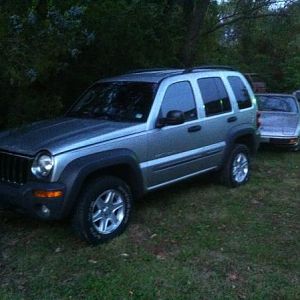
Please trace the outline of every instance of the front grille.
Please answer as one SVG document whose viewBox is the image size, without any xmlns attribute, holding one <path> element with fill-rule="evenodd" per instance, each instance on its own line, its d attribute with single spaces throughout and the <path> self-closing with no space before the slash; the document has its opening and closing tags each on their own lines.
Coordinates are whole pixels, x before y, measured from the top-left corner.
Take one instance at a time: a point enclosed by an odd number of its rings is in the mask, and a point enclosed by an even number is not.
<svg viewBox="0 0 300 300">
<path fill-rule="evenodd" d="M 4 152 L 0 152 L 0 181 L 18 184 L 23 184 L 27 182 L 29 172 L 31 164 L 31 159 L 26 157 L 13 154 Z"/>
</svg>

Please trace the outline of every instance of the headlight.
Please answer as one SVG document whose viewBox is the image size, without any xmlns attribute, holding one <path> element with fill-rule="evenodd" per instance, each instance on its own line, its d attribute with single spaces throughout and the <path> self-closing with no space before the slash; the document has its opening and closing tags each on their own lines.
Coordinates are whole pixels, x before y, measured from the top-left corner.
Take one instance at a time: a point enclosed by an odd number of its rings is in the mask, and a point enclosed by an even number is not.
<svg viewBox="0 0 300 300">
<path fill-rule="evenodd" d="M 54 162 L 53 158 L 50 154 L 46 153 L 39 153 L 35 159 L 31 168 L 32 173 L 37 177 L 47 177 L 50 173 L 52 170 L 54 166 Z"/>
</svg>

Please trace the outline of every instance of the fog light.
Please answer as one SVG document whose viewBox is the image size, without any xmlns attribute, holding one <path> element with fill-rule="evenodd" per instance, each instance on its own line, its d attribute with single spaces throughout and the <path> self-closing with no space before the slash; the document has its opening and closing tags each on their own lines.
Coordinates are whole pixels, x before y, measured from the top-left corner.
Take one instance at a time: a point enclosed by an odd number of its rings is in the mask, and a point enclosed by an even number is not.
<svg viewBox="0 0 300 300">
<path fill-rule="evenodd" d="M 50 210 L 49 209 L 46 205 L 42 205 L 41 210 L 44 215 L 49 215 L 50 214 Z"/>
<path fill-rule="evenodd" d="M 59 198 L 63 196 L 63 191 L 59 190 L 55 191 L 47 191 L 37 190 L 33 192 L 33 196 L 39 198 Z"/>
</svg>

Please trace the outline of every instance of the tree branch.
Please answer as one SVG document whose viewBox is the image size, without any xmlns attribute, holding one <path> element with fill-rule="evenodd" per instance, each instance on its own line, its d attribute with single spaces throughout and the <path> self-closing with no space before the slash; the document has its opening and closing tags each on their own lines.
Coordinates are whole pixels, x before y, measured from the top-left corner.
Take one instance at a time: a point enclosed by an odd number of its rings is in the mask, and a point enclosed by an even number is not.
<svg viewBox="0 0 300 300">
<path fill-rule="evenodd" d="M 236 15 L 236 17 L 228 21 L 221 23 L 216 24 L 214 27 L 200 35 L 205 36 L 214 32 L 226 26 L 231 25 L 240 21 L 243 20 L 255 19 L 269 17 L 285 17 L 289 14 L 283 13 L 273 12 L 275 13 L 265 13 L 254 15 L 248 15 L 240 14 Z"/>
</svg>

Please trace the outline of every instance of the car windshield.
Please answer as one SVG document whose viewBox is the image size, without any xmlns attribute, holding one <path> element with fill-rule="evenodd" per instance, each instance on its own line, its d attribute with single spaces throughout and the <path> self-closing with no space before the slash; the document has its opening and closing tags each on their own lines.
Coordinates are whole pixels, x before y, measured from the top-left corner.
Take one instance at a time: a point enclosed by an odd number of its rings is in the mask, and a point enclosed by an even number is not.
<svg viewBox="0 0 300 300">
<path fill-rule="evenodd" d="M 296 102 L 296 101 L 293 97 L 285 96 L 267 96 L 259 95 L 258 97 L 257 95 L 258 103 L 258 109 L 261 111 L 276 111 L 281 112 L 296 113 L 298 112 L 298 108 Z"/>
<path fill-rule="evenodd" d="M 116 81 L 114 82 L 108 82 L 98 83 L 88 90 L 79 100 L 72 109 L 68 112 L 67 116 L 87 118 L 96 118 L 123 122 L 146 122 L 153 102 L 157 86 L 157 83 Z"/>
</svg>

